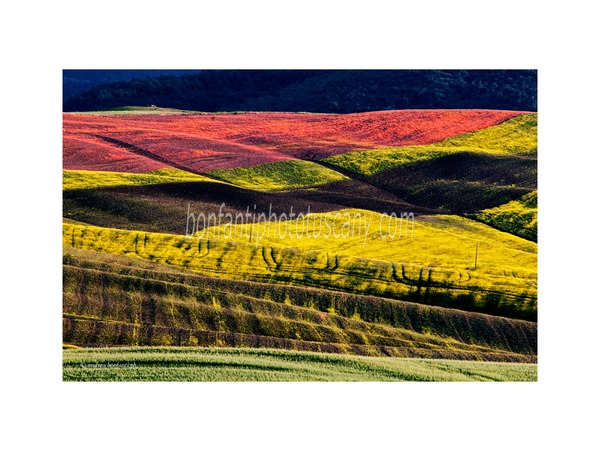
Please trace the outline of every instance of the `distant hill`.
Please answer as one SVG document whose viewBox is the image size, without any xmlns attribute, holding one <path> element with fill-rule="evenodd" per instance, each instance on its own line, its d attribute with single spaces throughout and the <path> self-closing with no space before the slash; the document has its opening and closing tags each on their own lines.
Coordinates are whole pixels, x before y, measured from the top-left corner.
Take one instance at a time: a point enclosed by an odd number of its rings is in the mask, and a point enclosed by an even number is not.
<svg viewBox="0 0 600 450">
<path fill-rule="evenodd" d="M 273 111 L 342 113 L 402 109 L 491 109 L 525 111 L 537 111 L 537 71 L 533 70 L 204 70 L 198 73 L 184 74 L 179 71 L 64 71 L 64 111 L 93 111 L 125 106 L 154 106 L 211 112 L 232 111 Z M 86 82 L 92 87 L 83 91 Z"/>
</svg>

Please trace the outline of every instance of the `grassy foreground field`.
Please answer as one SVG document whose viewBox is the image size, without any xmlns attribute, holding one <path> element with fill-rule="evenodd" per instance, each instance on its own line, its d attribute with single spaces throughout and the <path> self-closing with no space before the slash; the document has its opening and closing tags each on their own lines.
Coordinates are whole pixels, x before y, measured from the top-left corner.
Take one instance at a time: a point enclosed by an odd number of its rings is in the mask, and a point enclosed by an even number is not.
<svg viewBox="0 0 600 450">
<path fill-rule="evenodd" d="M 238 349 L 145 347 L 141 348 L 63 349 L 63 381 L 70 381 L 537 381 L 537 364 L 503 363 L 350 356 L 267 349 Z"/>
</svg>

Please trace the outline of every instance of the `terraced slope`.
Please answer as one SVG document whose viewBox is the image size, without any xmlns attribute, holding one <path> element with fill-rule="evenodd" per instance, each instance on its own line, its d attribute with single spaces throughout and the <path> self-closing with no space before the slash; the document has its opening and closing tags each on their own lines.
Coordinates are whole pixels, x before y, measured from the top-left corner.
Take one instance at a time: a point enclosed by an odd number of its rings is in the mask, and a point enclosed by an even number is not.
<svg viewBox="0 0 600 450">
<path fill-rule="evenodd" d="M 323 290 L 216 279 L 133 258 L 66 249 L 64 260 L 64 343 L 79 345 L 126 345 L 141 346 L 156 345 L 195 346 L 264 347 L 369 355 L 417 356 L 439 358 L 534 362 L 537 349 L 536 327 L 533 323 L 371 297 L 351 295 Z"/>
</svg>

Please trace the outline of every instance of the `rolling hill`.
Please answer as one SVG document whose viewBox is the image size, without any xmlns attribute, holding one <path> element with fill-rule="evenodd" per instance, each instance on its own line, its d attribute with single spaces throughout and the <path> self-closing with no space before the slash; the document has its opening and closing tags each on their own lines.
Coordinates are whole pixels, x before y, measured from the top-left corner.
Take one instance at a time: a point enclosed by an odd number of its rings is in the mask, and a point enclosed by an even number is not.
<svg viewBox="0 0 600 450">
<path fill-rule="evenodd" d="M 377 362 L 363 366 L 376 379 L 444 377 L 425 363 L 408 363 L 405 358 L 531 363 L 537 362 L 537 114 L 514 111 L 472 110 L 405 110 L 349 114 L 265 113 L 203 113 L 151 107 L 129 107 L 102 113 L 64 114 L 63 181 L 63 343 L 86 347 L 148 347 L 148 363 L 140 352 L 65 350 L 64 379 L 164 379 L 163 356 L 173 363 L 172 377 L 210 378 L 206 371 L 189 371 L 187 367 L 222 365 L 221 379 L 231 377 L 231 369 L 247 363 L 249 379 L 261 379 L 261 362 L 251 348 L 269 349 L 274 379 L 319 379 L 325 370 L 332 378 L 345 376 L 327 368 L 327 360 L 313 363 L 303 352 L 338 353 L 340 366 L 359 364 L 353 357 L 395 357 L 383 375 Z M 532 369 L 505 366 L 491 370 L 444 362 L 450 380 L 471 369 L 474 379 L 533 379 Z M 77 361 L 106 361 L 112 358 L 134 360 L 145 366 L 140 372 L 92 372 L 75 368 Z M 164 347 L 219 347 L 213 353 L 174 352 Z M 298 359 L 287 378 L 278 374 L 287 357 Z M 370 379 L 360 369 L 350 377 Z"/>
<path fill-rule="evenodd" d="M 429 144 L 447 138 L 498 124 L 520 114 L 512 111 L 459 110 L 447 111 L 390 111 L 343 115 L 272 113 L 224 114 L 195 114 L 127 115 L 111 114 L 103 115 L 65 114 L 63 120 L 64 140 L 63 155 L 64 169 L 79 170 L 83 169 L 122 172 L 145 172 L 162 168 L 168 165 L 195 173 L 254 166 L 292 159 L 317 160 L 352 150 L 380 148 L 392 146 Z"/>
<path fill-rule="evenodd" d="M 371 176 L 383 171 L 392 169 L 419 162 L 423 162 L 457 153 L 472 152 L 489 155 L 517 155 L 534 157 L 537 150 L 537 114 L 521 114 L 500 124 L 457 136 L 447 138 L 433 144 L 416 146 L 410 145 L 397 148 L 383 148 L 372 151 L 364 151 L 348 152 L 326 158 L 325 161 L 334 166 L 367 176 Z"/>
<path fill-rule="evenodd" d="M 190 269 L 197 272 L 227 278 L 313 286 L 350 292 L 374 294 L 380 296 L 535 320 L 537 311 L 536 244 L 498 231 L 479 223 L 450 216 L 421 217 L 409 234 L 390 238 L 381 234 L 381 229 L 360 229 L 368 215 L 356 216 L 357 209 L 307 216 L 303 221 L 267 222 L 209 228 L 187 238 L 179 235 L 110 229 L 67 223 L 63 225 L 63 241 L 65 246 L 143 258 Z M 407 222 L 397 218 L 391 226 L 395 233 L 404 233 Z M 477 271 L 471 268 L 477 241 L 481 254 Z M 328 227 L 332 232 L 331 237 L 325 234 Z M 346 226 L 343 217 L 351 218 Z M 380 216 L 371 212 L 377 222 Z M 350 236 L 349 229 L 358 230 Z M 348 236 L 343 235 L 347 226 Z"/>
<path fill-rule="evenodd" d="M 188 270 L 134 258 L 66 248 L 64 256 L 64 272 L 63 339 L 66 344 L 93 346 L 129 345 L 138 346 L 159 345 L 189 346 L 266 347 L 364 355 L 417 356 L 434 358 L 529 362 L 535 361 L 537 343 L 535 323 L 449 309 L 316 289 L 221 279 L 192 273 Z"/>
<path fill-rule="evenodd" d="M 496 228 L 505 231 L 532 241 L 537 242 L 537 191 L 533 191 L 517 199 L 497 207 L 481 211 L 470 216 Z"/>
</svg>

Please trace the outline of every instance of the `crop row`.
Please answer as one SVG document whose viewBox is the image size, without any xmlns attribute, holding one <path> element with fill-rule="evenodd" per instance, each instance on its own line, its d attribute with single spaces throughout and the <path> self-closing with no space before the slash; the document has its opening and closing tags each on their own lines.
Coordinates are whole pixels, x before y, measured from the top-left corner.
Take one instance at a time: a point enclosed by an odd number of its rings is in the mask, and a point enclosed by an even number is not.
<svg viewBox="0 0 600 450">
<path fill-rule="evenodd" d="M 537 352 L 537 328 L 534 323 L 374 297 L 355 295 L 317 289 L 218 279 L 176 271 L 158 264 L 140 263 L 125 257 L 105 257 L 88 252 L 69 251 L 65 257 L 64 280 L 64 316 L 74 320 L 90 319 L 125 324 L 160 326 L 185 330 L 201 330 L 259 335 L 315 342 L 325 342 L 343 345 L 369 345 L 436 350 L 440 349 L 481 353 L 514 352 L 531 355 Z M 149 340 L 135 341 L 131 335 L 127 342 L 112 341 L 111 344 L 168 344 Z M 67 342 L 92 343 L 89 339 L 66 337 Z M 181 345 L 179 337 L 176 344 Z"/>
</svg>

